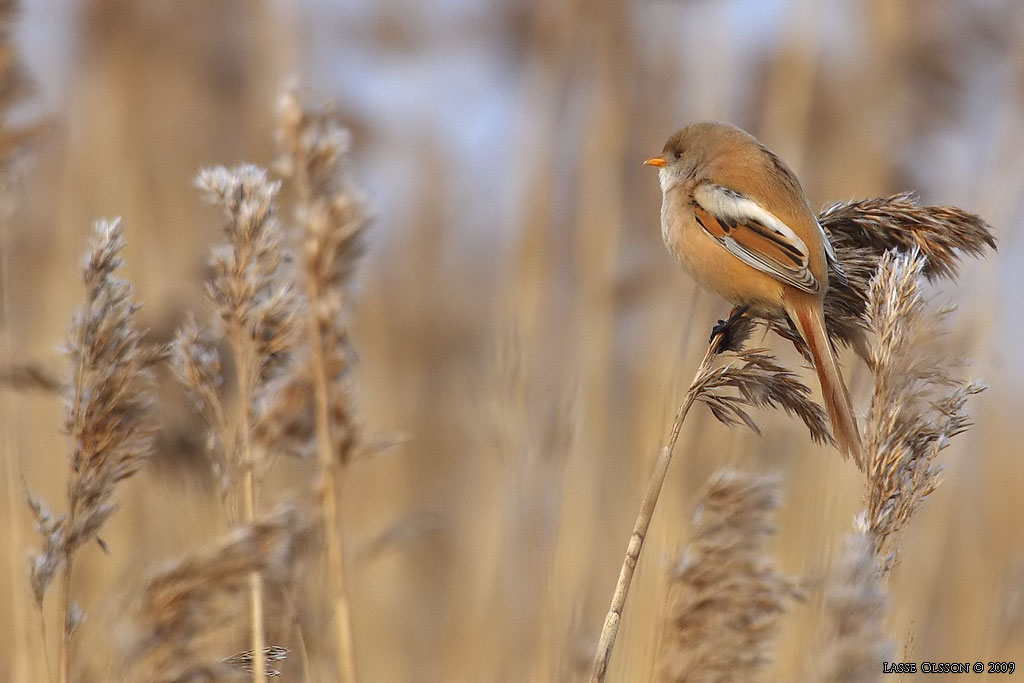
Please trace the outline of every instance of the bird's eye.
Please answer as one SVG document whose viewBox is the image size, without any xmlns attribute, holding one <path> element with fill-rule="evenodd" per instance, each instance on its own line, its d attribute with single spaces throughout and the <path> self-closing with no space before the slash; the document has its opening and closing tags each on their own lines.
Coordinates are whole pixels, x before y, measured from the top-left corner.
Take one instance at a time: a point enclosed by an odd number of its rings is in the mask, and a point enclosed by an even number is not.
<svg viewBox="0 0 1024 683">
<path fill-rule="evenodd" d="M 681 159 L 682 153 L 679 149 L 674 152 L 674 158 L 677 160 Z"/>
</svg>

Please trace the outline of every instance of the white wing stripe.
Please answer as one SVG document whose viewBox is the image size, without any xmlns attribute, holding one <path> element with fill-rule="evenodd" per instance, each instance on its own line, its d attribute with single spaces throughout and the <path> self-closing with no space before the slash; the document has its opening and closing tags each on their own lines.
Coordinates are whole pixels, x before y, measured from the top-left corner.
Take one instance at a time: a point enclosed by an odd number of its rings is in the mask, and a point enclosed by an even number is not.
<svg viewBox="0 0 1024 683">
<path fill-rule="evenodd" d="M 705 210 L 714 215 L 732 217 L 739 223 L 747 219 L 755 220 L 774 232 L 799 251 L 806 266 L 809 252 L 806 245 L 791 228 L 751 199 L 721 186 L 708 183 L 700 185 L 694 190 L 694 197 Z"/>
<path fill-rule="evenodd" d="M 746 264 L 802 291 L 815 294 L 819 289 L 819 284 L 809 269 L 809 251 L 805 243 L 790 227 L 752 200 L 730 189 L 717 185 L 706 183 L 695 188 L 693 196 L 699 206 L 726 227 L 730 225 L 756 223 L 775 234 L 780 242 L 779 247 L 791 252 L 800 259 L 800 267 L 791 267 L 766 258 L 757 252 L 745 247 L 727 234 L 721 237 L 715 237 L 701 224 L 706 234 L 717 241 L 728 251 Z M 830 245 L 822 230 L 827 252 L 834 261 Z"/>
</svg>

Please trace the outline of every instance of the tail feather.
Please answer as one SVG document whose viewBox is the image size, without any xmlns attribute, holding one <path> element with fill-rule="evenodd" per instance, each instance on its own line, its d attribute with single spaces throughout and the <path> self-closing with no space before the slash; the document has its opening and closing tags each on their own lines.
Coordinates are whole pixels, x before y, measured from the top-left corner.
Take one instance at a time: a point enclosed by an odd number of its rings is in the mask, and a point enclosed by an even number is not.
<svg viewBox="0 0 1024 683">
<path fill-rule="evenodd" d="M 787 303 L 787 311 L 805 342 L 812 356 L 837 446 L 844 455 L 851 456 L 859 467 L 863 467 L 863 448 L 849 393 L 841 373 L 835 353 L 828 339 L 824 323 L 824 316 L 819 303 L 807 304 L 800 303 Z"/>
</svg>

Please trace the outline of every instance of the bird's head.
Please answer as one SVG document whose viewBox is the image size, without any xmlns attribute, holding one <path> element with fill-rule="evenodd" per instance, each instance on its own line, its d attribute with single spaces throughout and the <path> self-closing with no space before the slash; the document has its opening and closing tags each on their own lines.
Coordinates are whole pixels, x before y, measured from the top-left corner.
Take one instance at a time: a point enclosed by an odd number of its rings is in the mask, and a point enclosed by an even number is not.
<svg viewBox="0 0 1024 683">
<path fill-rule="evenodd" d="M 757 143 L 750 135 L 738 128 L 726 123 L 706 121 L 692 124 L 675 132 L 665 144 L 661 155 L 644 160 L 644 165 L 658 167 L 662 190 L 666 192 L 674 186 L 692 177 L 711 160 L 722 154 L 738 147 Z"/>
</svg>

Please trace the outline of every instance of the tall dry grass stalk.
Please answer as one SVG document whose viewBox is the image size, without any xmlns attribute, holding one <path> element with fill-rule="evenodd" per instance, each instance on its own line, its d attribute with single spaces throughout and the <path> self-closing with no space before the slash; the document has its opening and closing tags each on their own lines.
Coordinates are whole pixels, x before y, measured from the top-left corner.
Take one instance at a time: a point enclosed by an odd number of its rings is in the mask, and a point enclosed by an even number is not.
<svg viewBox="0 0 1024 683">
<path fill-rule="evenodd" d="M 370 218 L 365 198 L 348 177 L 350 138 L 332 107 L 315 110 L 304 108 L 293 91 L 282 98 L 278 144 L 280 151 L 278 169 L 296 194 L 295 218 L 300 238 L 299 277 L 305 300 L 302 342 L 280 386 L 278 411 L 289 418 L 280 421 L 285 424 L 313 421 L 318 466 L 317 500 L 320 506 L 334 635 L 337 674 L 343 683 L 355 683 L 356 673 L 339 508 L 345 466 L 356 456 L 360 440 L 350 401 L 349 371 L 353 363 L 349 327 L 354 272 L 363 250 L 363 237 Z"/>
<path fill-rule="evenodd" d="M 236 625 L 240 604 L 251 590 L 251 576 L 255 574 L 283 582 L 288 580 L 307 529 L 302 515 L 295 507 L 281 507 L 268 514 L 236 528 L 208 550 L 192 554 L 155 573 L 146 583 L 136 604 L 134 641 L 129 654 L 129 665 L 135 680 L 151 683 L 175 683 L 240 680 L 252 677 L 256 666 L 262 666 L 261 676 L 280 675 L 268 662 L 282 660 L 288 652 L 280 647 L 266 648 L 254 656 L 252 650 L 226 658 L 217 649 L 214 637 L 218 630 Z"/>
<path fill-rule="evenodd" d="M 941 314 L 927 312 L 920 282 L 928 263 L 923 252 L 915 249 L 906 253 L 886 252 L 870 285 L 867 323 L 876 339 L 871 358 L 875 386 L 865 425 L 865 442 L 867 486 L 864 523 L 883 571 L 888 572 L 896 561 L 900 534 L 926 497 L 935 490 L 941 469 L 936 460 L 952 439 L 972 424 L 965 413 L 967 398 L 984 390 L 983 384 L 954 379 L 948 367 L 958 365 L 939 351 Z"/>
<path fill-rule="evenodd" d="M 796 584 L 779 573 L 767 551 L 767 544 L 774 533 L 773 514 L 779 503 L 779 482 L 777 478 L 724 470 L 713 475 L 700 499 L 695 515 L 695 530 L 672 577 L 666 636 L 660 657 L 663 681 L 755 681 L 771 661 L 773 644 L 788 602 L 799 595 Z"/>
<path fill-rule="evenodd" d="M 823 597 L 823 619 L 818 636 L 811 645 L 813 656 L 807 665 L 804 679 L 810 683 L 876 683 L 881 678 L 881 662 L 893 660 L 894 646 L 883 628 L 888 609 L 888 601 L 873 550 L 873 541 L 862 526 L 846 537 L 841 556 L 826 578 Z"/>
<path fill-rule="evenodd" d="M 355 268 L 363 250 L 363 234 L 370 220 L 366 201 L 348 177 L 349 138 L 333 109 L 307 110 L 291 92 L 282 97 L 278 169 L 295 199 L 294 235 L 277 220 L 277 195 L 282 184 L 270 181 L 264 171 L 252 166 L 201 172 L 198 183 L 224 209 L 227 244 L 214 248 L 208 294 L 219 316 L 220 328 L 211 334 L 189 321 L 181 328 L 176 344 L 175 367 L 211 429 L 211 442 L 225 495 L 242 495 L 240 518 L 247 524 L 257 517 L 260 474 L 267 465 L 260 453 L 315 455 L 319 467 L 315 498 L 320 517 L 333 626 L 335 663 L 340 681 L 355 682 L 356 672 L 339 511 L 343 468 L 360 454 L 360 438 L 351 404 L 349 373 L 353 360 L 348 328 Z M 249 652 L 254 679 L 262 677 L 264 670 L 263 586 L 257 572 L 250 577 L 251 645 Z M 225 397 L 225 378 L 215 343 L 218 334 L 231 348 L 236 380 L 234 410 Z"/>
<path fill-rule="evenodd" d="M 815 441 L 830 441 L 825 413 L 810 397 L 810 390 L 791 372 L 776 363 L 768 353 L 762 350 L 745 351 L 740 349 L 752 330 L 750 322 L 742 318 L 731 329 L 727 340 L 721 331 L 714 335 L 677 412 L 665 444 L 659 454 L 638 514 L 599 640 L 590 675 L 592 683 L 604 682 L 628 593 L 682 425 L 693 403 L 699 401 L 707 405 L 715 417 L 727 425 L 742 423 L 757 431 L 757 425 L 746 410 L 751 407 L 771 407 L 780 408 L 802 420 Z M 723 342 L 738 361 L 715 368 L 715 359 Z"/>
<path fill-rule="evenodd" d="M 112 499 L 118 483 L 133 475 L 150 454 L 154 424 L 151 367 L 162 353 L 146 344 L 137 322 L 138 304 L 134 303 L 131 285 L 113 274 L 122 264 L 120 253 L 124 246 L 124 227 L 120 220 L 96 222 L 93 246 L 82 271 L 87 301 L 76 316 L 66 342 L 66 353 L 72 365 L 66 388 L 66 431 L 71 441 L 71 474 L 67 490 L 67 509 L 65 515 L 53 516 L 42 501 L 29 493 L 29 502 L 43 537 L 43 550 L 33 556 L 30 578 L 41 621 L 43 602 L 51 582 L 60 572 L 58 678 L 63 683 L 71 680 L 71 652 L 73 635 L 83 615 L 73 597 L 73 573 L 76 554 L 85 544 L 95 539 L 105 551 L 106 545 L 99 536 L 101 528 L 118 507 Z"/>
<path fill-rule="evenodd" d="M 290 259 L 277 218 L 275 201 L 280 185 L 269 180 L 263 170 L 250 165 L 230 170 L 219 166 L 200 173 L 196 183 L 222 208 L 225 219 L 222 227 L 228 242 L 213 249 L 207 294 L 220 319 L 219 334 L 231 346 L 236 394 L 233 410 L 226 405 L 221 389 L 224 380 L 215 348 L 202 341 L 200 330 L 190 322 L 183 327 L 176 341 L 175 367 L 181 380 L 210 424 L 215 466 L 220 473 L 223 493 L 242 497 L 240 506 L 234 501 L 234 517 L 248 524 L 258 517 L 260 479 L 267 464 L 253 438 L 261 406 L 270 400 L 275 381 L 288 363 L 295 336 L 294 321 L 298 304 L 289 269 Z M 254 682 L 265 679 L 264 586 L 258 570 L 249 575 L 251 643 Z"/>
</svg>

